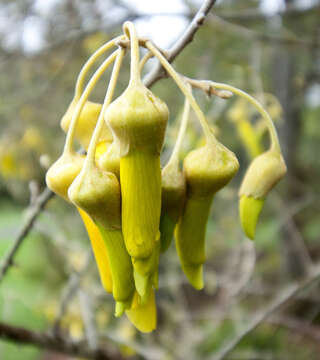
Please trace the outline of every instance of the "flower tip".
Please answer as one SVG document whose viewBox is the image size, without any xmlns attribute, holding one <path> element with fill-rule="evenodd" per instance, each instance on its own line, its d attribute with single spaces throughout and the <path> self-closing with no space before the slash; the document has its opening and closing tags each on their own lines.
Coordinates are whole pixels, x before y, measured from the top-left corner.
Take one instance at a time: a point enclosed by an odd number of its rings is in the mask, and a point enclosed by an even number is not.
<svg viewBox="0 0 320 360">
<path fill-rule="evenodd" d="M 131 323 L 141 332 L 145 333 L 149 333 L 156 329 L 157 321 L 157 313 L 155 301 L 155 295 L 154 291 L 151 291 L 150 295 L 146 304 L 142 304 L 139 301 L 139 296 L 136 292 L 134 297 L 133 302 L 131 309 L 126 311 L 127 316 Z"/>
<path fill-rule="evenodd" d="M 253 240 L 255 236 L 255 232 L 258 220 L 264 203 L 264 199 L 256 199 L 253 197 L 248 197 L 244 195 L 240 197 L 239 205 L 240 219 L 241 225 L 246 236 L 252 240 Z"/>
<path fill-rule="evenodd" d="M 118 302 L 120 301 L 116 302 L 115 309 L 115 317 L 121 317 L 123 314 L 125 310 L 125 304 L 122 302 Z"/>
<path fill-rule="evenodd" d="M 152 284 L 151 285 L 151 280 L 150 276 L 146 275 L 142 275 L 134 269 L 134 280 L 136 289 L 141 298 L 140 300 L 141 304 L 146 304 L 147 300 L 148 301 Z"/>
<path fill-rule="evenodd" d="M 184 265 L 183 268 L 184 272 L 188 279 L 190 283 L 196 290 L 200 290 L 203 289 L 204 285 L 203 278 L 203 266 L 202 264 L 200 265 Z"/>
</svg>

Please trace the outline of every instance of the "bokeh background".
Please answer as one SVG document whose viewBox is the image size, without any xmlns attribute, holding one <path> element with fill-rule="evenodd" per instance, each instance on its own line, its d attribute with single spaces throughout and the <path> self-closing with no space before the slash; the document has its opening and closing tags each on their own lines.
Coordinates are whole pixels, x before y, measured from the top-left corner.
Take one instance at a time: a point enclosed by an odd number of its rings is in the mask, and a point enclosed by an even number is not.
<svg viewBox="0 0 320 360">
<path fill-rule="evenodd" d="M 312 266 L 320 261 L 320 83 L 320 9 L 318 0 L 225 0 L 217 2 L 191 44 L 183 50 L 174 63 L 175 68 L 189 77 L 225 82 L 241 88 L 252 94 L 266 106 L 275 122 L 289 173 L 269 196 L 262 213 L 254 244 L 244 237 L 239 225 L 237 195 L 240 182 L 252 156 L 269 145 L 263 122 L 251 106 L 235 97 L 229 100 L 210 98 L 195 90 L 195 95 L 219 139 L 237 154 L 241 167 L 235 179 L 216 196 L 207 230 L 207 262 L 205 268 L 205 290 L 198 292 L 189 286 L 180 268 L 174 245 L 161 257 L 159 289 L 157 293 L 158 327 L 152 334 L 140 335 L 125 318 L 113 318 L 113 300 L 102 289 L 85 230 L 75 209 L 56 197 L 50 201 L 19 250 L 13 266 L 0 284 L 0 321 L 34 330 L 41 331 L 59 327 L 59 331 L 76 339 L 87 337 L 90 346 L 102 345 L 129 357 L 145 359 L 211 359 L 227 340 L 231 339 L 285 287 L 307 276 Z M 74 84 L 83 62 L 104 42 L 121 32 L 121 24 L 128 19 L 134 22 L 140 35 L 150 37 L 160 47 L 167 48 L 177 40 L 202 2 L 193 0 L 148 1 L 130 0 L 0 0 L 0 258 L 5 255 L 28 213 L 26 208 L 45 187 L 44 177 L 47 168 L 61 153 L 65 138 L 59 123 L 73 96 Z M 320 359 L 320 289 L 315 287 L 296 297 L 280 311 L 275 312 L 245 337 L 227 358 L 238 360 L 285 360 Z M 170 110 L 170 120 L 162 162 L 166 161 L 174 143 L 184 98 L 171 80 L 163 78 L 151 89 L 166 102 Z M 73 357 L 38 348 L 0 340 L 0 358 L 4 360 L 69 359 Z M 193 114 L 183 145 L 184 154 L 201 144 L 203 135 Z M 102 101 L 108 77 L 99 82 L 92 99 Z M 120 74 L 118 94 L 126 86 L 128 79 L 128 61 Z M 260 147 L 248 133 L 248 128 L 252 131 Z M 146 67 L 146 73 L 154 66 L 151 60 Z"/>
</svg>

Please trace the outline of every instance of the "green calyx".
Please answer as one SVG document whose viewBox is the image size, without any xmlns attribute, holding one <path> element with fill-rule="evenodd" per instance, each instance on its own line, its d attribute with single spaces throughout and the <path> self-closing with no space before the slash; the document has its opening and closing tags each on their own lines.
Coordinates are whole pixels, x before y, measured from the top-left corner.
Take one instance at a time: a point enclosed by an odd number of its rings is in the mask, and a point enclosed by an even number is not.
<svg viewBox="0 0 320 360">
<path fill-rule="evenodd" d="M 130 84 L 123 94 L 109 105 L 104 115 L 105 119 L 120 142 L 120 151 L 122 157 L 137 149 L 147 151 L 156 154 L 160 154 L 163 143 L 168 117 L 168 109 L 165 103 L 158 98 L 140 82 L 134 84 Z"/>
<path fill-rule="evenodd" d="M 89 214 L 93 220 L 100 223 L 104 228 L 112 230 L 117 230 L 121 228 L 120 195 L 120 185 L 115 175 L 109 172 L 104 171 L 93 165 L 86 171 L 82 171 L 74 180 L 68 191 L 68 195 L 71 201 Z"/>
<path fill-rule="evenodd" d="M 282 179 L 286 172 L 286 166 L 281 154 L 277 151 L 271 149 L 258 156 L 253 160 L 248 169 L 242 182 L 239 193 L 239 196 L 245 195 L 248 197 L 252 197 L 256 199 L 261 199 L 265 198 L 272 188 Z"/>
<path fill-rule="evenodd" d="M 201 197 L 206 197 L 214 194 L 226 185 L 234 176 L 237 172 L 239 167 L 238 161 L 235 155 L 223 145 L 216 141 L 212 142 L 209 142 L 204 146 L 197 149 L 189 153 L 184 160 L 184 170 L 187 181 L 187 192 L 189 197 L 190 194 Z"/>
</svg>

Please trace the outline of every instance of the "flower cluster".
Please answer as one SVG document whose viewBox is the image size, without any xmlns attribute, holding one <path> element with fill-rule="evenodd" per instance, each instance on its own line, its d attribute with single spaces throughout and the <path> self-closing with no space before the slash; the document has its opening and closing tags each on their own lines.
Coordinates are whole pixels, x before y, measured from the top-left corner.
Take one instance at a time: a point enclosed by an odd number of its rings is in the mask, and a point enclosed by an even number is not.
<svg viewBox="0 0 320 360">
<path fill-rule="evenodd" d="M 138 38 L 132 23 L 124 23 L 124 34 L 106 43 L 94 53 L 83 67 L 76 83 L 75 96 L 61 122 L 61 126 L 67 134 L 63 155 L 48 169 L 46 180 L 50 189 L 76 206 L 88 231 L 103 287 L 114 296 L 116 317 L 126 313 L 130 321 L 142 332 L 150 332 L 156 328 L 155 292 L 157 288 L 159 257 L 169 246 L 174 236 L 182 268 L 190 283 L 197 289 L 203 288 L 203 265 L 205 261 L 205 233 L 213 196 L 230 181 L 238 171 L 239 165 L 236 155 L 218 141 L 211 130 L 204 115 L 192 95 L 192 87 L 197 87 L 225 98 L 235 93 L 245 98 L 258 109 L 266 121 L 271 137 L 271 148 L 254 159 L 245 177 L 240 190 L 240 217 L 243 228 L 248 237 L 253 238 L 256 225 L 266 195 L 285 173 L 285 165 L 282 159 L 278 139 L 270 117 L 256 100 L 240 90 L 225 84 L 189 79 L 177 73 L 167 61 L 159 49 L 148 40 Z M 161 171 L 160 155 L 164 140 L 169 113 L 166 104 L 154 95 L 141 81 L 141 70 L 148 59 L 152 56 L 156 57 L 184 94 L 186 99 L 178 137 L 170 159 Z M 187 126 L 190 108 L 194 110 L 201 124 L 206 140 L 205 145 L 190 152 L 184 159 L 182 170 L 180 164 L 180 149 Z M 90 93 L 101 76 L 113 62 L 113 69 L 103 105 L 88 101 Z M 130 47 L 130 79 L 127 89 L 116 99 L 112 100 L 123 58 Z M 118 47 L 99 67 L 84 88 L 84 78 L 96 59 L 111 48 Z M 86 149 L 86 155 L 77 154 L 72 147 L 74 138 Z M 140 62 L 139 55 L 140 45 L 150 50 Z"/>
</svg>

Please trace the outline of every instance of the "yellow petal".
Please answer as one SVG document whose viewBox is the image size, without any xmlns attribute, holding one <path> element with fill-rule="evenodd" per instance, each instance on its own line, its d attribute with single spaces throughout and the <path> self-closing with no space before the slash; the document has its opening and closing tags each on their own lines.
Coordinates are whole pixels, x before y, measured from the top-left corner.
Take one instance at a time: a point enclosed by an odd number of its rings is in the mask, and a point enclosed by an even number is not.
<svg viewBox="0 0 320 360">
<path fill-rule="evenodd" d="M 205 261 L 205 242 L 206 228 L 213 196 L 205 198 L 192 197 L 187 200 L 184 212 L 177 225 L 175 233 L 176 247 L 182 268 L 191 284 L 193 286 L 197 289 L 201 289 L 203 286 L 202 273 L 202 265 Z"/>
<path fill-rule="evenodd" d="M 135 258 L 147 258 L 151 256 L 155 247 L 159 229 L 161 205 L 161 182 L 160 157 L 156 155 L 145 152 L 140 152 L 134 151 L 121 158 L 120 163 L 120 176 L 122 200 L 122 228 L 126 247 L 130 255 Z"/>
<path fill-rule="evenodd" d="M 98 228 L 87 213 L 78 207 L 79 213 L 81 216 L 86 228 L 89 238 L 90 238 L 91 244 L 97 264 L 102 284 L 104 288 L 107 292 L 112 293 L 112 278 L 108 259 L 107 250 L 106 246 Z"/>
<path fill-rule="evenodd" d="M 157 318 L 157 314 L 155 300 L 155 295 L 153 290 L 149 297 L 148 302 L 144 305 L 139 304 L 139 296 L 136 291 L 134 296 L 132 308 L 126 311 L 127 316 L 131 323 L 141 332 L 148 333 L 156 329 Z"/>
<path fill-rule="evenodd" d="M 241 195 L 239 203 L 240 219 L 243 230 L 247 237 L 253 240 L 255 235 L 256 226 L 264 203 L 264 199 L 256 199 L 252 197 L 248 197 L 244 195 Z"/>
</svg>

